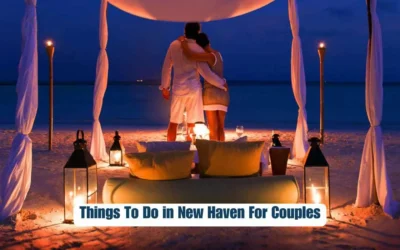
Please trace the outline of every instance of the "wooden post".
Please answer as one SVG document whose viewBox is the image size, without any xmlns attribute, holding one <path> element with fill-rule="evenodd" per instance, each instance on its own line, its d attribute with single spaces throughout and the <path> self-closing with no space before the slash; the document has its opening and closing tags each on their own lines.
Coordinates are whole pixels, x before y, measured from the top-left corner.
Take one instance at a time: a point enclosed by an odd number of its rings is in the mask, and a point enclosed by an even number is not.
<svg viewBox="0 0 400 250">
<path fill-rule="evenodd" d="M 48 145 L 48 150 L 51 151 L 52 149 L 53 129 L 53 78 L 53 60 L 54 52 L 55 48 L 52 41 L 51 42 L 50 40 L 46 42 L 46 49 L 49 60 L 49 127 L 48 138 L 49 136 Z"/>
</svg>

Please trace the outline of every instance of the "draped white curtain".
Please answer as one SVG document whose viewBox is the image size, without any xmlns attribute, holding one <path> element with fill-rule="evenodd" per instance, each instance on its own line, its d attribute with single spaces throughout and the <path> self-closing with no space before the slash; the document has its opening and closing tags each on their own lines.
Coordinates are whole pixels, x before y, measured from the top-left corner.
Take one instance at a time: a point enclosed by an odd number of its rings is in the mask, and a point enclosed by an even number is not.
<svg viewBox="0 0 400 250">
<path fill-rule="evenodd" d="M 2 173 L 0 181 L 1 189 L 0 220 L 2 220 L 17 213 L 21 210 L 24 201 L 31 185 L 32 155 L 32 142 L 29 136 L 33 126 L 37 111 L 38 103 L 38 65 L 37 42 L 37 27 L 36 6 L 37 0 L 25 0 L 25 12 L 22 23 L 22 52 L 19 64 L 19 72 L 16 89 L 17 88 L 16 128 L 17 134 L 13 140 L 11 150 L 7 164 Z"/>
<path fill-rule="evenodd" d="M 292 42 L 291 59 L 291 79 L 293 92 L 297 103 L 299 107 L 299 110 L 295 135 L 293 144 L 292 153 L 292 158 L 297 159 L 302 159 L 305 155 L 308 149 L 307 136 L 308 129 L 307 120 L 307 115 L 305 107 L 306 105 L 306 84 L 303 61 L 301 42 L 299 34 L 299 25 L 297 5 L 296 0 L 288 0 L 288 7 L 290 24 L 292 32 L 293 38 Z"/>
<path fill-rule="evenodd" d="M 108 77 L 109 64 L 106 49 L 108 38 L 107 13 L 107 0 L 101 0 L 100 16 L 99 33 L 100 46 L 100 50 L 97 61 L 96 72 L 96 77 L 94 90 L 93 111 L 93 119 L 94 119 L 92 132 L 91 145 L 90 153 L 91 153 L 95 160 L 108 161 L 108 153 L 107 153 L 103 134 L 101 126 L 99 119 L 102 107 L 104 95 L 107 87 Z"/>
<path fill-rule="evenodd" d="M 391 216 L 395 215 L 397 211 L 398 205 L 393 199 L 392 190 L 386 167 L 384 144 L 382 136 L 382 130 L 380 125 L 382 117 L 383 93 L 383 63 L 381 29 L 379 20 L 376 11 L 376 0 L 367 0 L 367 5 L 370 12 L 369 18 L 370 32 L 367 55 L 366 68 L 366 109 L 369 121 L 371 126 L 366 136 L 360 167 L 357 195 L 355 205 L 358 207 L 366 207 L 377 202 L 381 205 L 385 213 Z"/>
</svg>

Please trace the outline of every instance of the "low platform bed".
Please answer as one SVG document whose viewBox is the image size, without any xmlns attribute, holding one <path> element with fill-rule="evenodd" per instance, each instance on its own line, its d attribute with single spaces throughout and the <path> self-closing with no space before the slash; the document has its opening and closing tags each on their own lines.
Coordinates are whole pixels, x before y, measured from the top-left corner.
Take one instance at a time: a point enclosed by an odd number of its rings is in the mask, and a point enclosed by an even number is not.
<svg viewBox="0 0 400 250">
<path fill-rule="evenodd" d="M 144 180 L 136 178 L 111 178 L 106 181 L 103 188 L 103 203 L 107 204 L 170 203 L 282 203 L 298 203 L 300 196 L 299 188 L 295 176 L 284 176 L 253 177 L 243 178 L 216 178 L 194 179 L 171 180 L 159 181 Z"/>
</svg>

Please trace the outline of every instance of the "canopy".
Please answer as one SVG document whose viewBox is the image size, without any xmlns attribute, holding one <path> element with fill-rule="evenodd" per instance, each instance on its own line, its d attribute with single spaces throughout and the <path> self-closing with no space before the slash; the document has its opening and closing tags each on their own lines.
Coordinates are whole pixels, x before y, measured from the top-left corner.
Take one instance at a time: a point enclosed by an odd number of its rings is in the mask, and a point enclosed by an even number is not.
<svg viewBox="0 0 400 250">
<path fill-rule="evenodd" d="M 182 22 L 205 22 L 236 17 L 256 10 L 274 1 L 275 0 L 189 0 L 112 0 L 108 0 L 109 3 L 126 12 L 146 19 L 167 21 Z"/>
<path fill-rule="evenodd" d="M 108 37 L 108 31 L 106 14 L 108 2 L 124 11 L 147 19 L 168 21 L 185 22 L 195 21 L 202 22 L 236 17 L 258 9 L 272 2 L 272 0 L 106 0 L 101 0 L 100 17 L 100 49 L 97 63 L 93 105 L 93 128 L 91 146 L 91 153 L 96 160 L 107 160 L 108 156 L 106 149 L 99 119 L 108 80 L 108 59 L 106 49 Z M 1 176 L 1 193 L 0 220 L 16 213 L 21 209 L 30 186 L 32 165 L 32 143 L 29 137 L 36 116 L 38 91 L 37 86 L 38 79 L 37 54 L 36 0 L 25 0 L 26 10 L 23 22 L 22 52 L 20 61 L 17 88 L 18 99 L 16 117 L 16 126 L 17 134 L 14 139 L 7 165 Z M 367 63 L 366 92 L 366 101 L 367 111 L 371 126 L 366 138 L 360 174 L 356 206 L 366 206 L 378 200 L 387 214 L 393 215 L 396 210 L 395 203 L 392 199 L 391 187 L 388 179 L 380 123 L 382 115 L 382 90 L 383 74 L 382 45 L 379 21 L 376 12 L 376 0 L 367 0 L 370 25 L 370 36 Z M 296 0 L 288 0 L 289 20 L 292 31 L 291 76 L 293 92 L 299 108 L 299 112 L 292 154 L 297 159 L 303 158 L 307 149 L 307 114 L 305 109 L 306 91 L 305 79 L 297 6 Z"/>
<path fill-rule="evenodd" d="M 244 14 L 262 7 L 274 1 L 272 0 L 167 0 L 101 0 L 99 30 L 100 50 L 97 63 L 93 105 L 93 125 L 90 151 L 94 159 L 107 162 L 109 157 L 107 153 L 100 121 L 100 116 L 104 95 L 107 87 L 108 77 L 108 59 L 106 49 L 108 37 L 107 14 L 107 3 L 110 3 L 131 14 L 155 20 L 187 22 L 194 21 L 199 22 L 230 18 Z M 296 101 L 299 107 L 299 112 L 292 152 L 292 157 L 298 161 L 303 158 L 308 148 L 307 139 L 307 133 L 308 129 L 305 105 L 306 95 L 306 81 L 305 77 L 300 36 L 299 35 L 299 26 L 298 13 L 296 0 L 288 0 L 289 19 L 293 37 L 292 46 L 291 73 L 292 87 Z"/>
</svg>

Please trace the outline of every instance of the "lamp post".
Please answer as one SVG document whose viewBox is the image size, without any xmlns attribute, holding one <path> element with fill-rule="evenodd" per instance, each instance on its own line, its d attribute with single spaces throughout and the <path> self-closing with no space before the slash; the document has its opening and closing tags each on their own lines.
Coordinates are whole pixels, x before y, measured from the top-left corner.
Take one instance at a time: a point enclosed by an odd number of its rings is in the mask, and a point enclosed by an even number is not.
<svg viewBox="0 0 400 250">
<path fill-rule="evenodd" d="M 324 144 L 324 60 L 326 48 L 325 43 L 321 42 L 319 45 L 318 50 L 318 52 L 320 60 L 320 136 L 321 144 Z"/>
<path fill-rule="evenodd" d="M 55 49 L 54 44 L 51 40 L 47 40 L 46 43 L 46 50 L 49 60 L 49 133 L 48 150 L 51 151 L 52 149 L 53 126 L 53 61 L 54 51 Z"/>
</svg>

